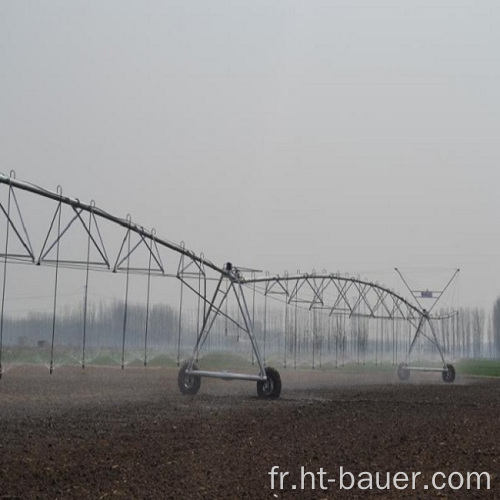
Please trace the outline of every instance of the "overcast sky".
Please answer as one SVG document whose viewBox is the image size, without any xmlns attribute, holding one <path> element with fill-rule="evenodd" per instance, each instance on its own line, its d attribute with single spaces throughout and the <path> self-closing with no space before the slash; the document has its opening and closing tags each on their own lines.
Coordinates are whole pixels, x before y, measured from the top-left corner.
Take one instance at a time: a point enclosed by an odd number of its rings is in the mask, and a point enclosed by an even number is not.
<svg viewBox="0 0 500 500">
<path fill-rule="evenodd" d="M 90 201 L 118 216 L 132 215 L 132 219 L 174 242 L 185 241 L 187 247 L 221 265 L 226 261 L 275 273 L 320 270 L 373 276 L 392 285 L 396 265 L 412 276 L 422 272 L 449 277 L 460 266 L 460 305 L 491 305 L 500 292 L 500 29 L 500 3 L 496 1 L 310 0 L 258 1 L 41 1 L 1 0 L 0 5 L 0 172 L 16 171 L 17 177 L 54 190 L 59 183 L 67 195 Z"/>
</svg>

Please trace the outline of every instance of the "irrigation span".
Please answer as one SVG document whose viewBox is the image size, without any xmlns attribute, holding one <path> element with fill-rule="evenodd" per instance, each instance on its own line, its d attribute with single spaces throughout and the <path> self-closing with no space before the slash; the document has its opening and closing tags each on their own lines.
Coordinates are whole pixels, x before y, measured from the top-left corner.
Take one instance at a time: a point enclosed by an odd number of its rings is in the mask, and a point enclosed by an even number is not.
<svg viewBox="0 0 500 500">
<path fill-rule="evenodd" d="M 314 368 L 342 364 L 348 360 L 374 357 L 376 363 L 388 360 L 397 367 L 399 379 L 408 380 L 411 370 L 434 370 L 441 373 L 444 382 L 454 382 L 455 368 L 446 362 L 436 326 L 444 317 L 434 313 L 435 299 L 431 308 L 423 308 L 415 294 L 409 299 L 382 285 L 352 276 L 322 272 L 273 275 L 228 263 L 219 265 L 179 244 L 172 243 L 133 221 L 131 217 L 120 218 L 101 209 L 92 200 L 89 204 L 64 195 L 60 187 L 54 192 L 21 180 L 12 172 L 8 175 L 0 174 L 0 212 L 1 216 L 0 255 L 3 264 L 0 321 L 0 375 L 6 371 L 5 367 L 16 361 L 13 346 L 33 347 L 34 336 L 18 335 L 10 304 L 20 295 L 29 294 L 43 269 L 43 286 L 50 291 L 50 314 L 44 314 L 45 330 L 35 345 L 44 355 L 51 374 L 63 352 L 70 353 L 84 369 L 99 352 L 114 352 L 123 369 L 131 360 L 140 358 L 145 365 L 163 354 L 171 356 L 179 367 L 178 381 L 180 392 L 194 394 L 200 389 L 202 377 L 255 381 L 260 398 L 278 398 L 282 389 L 279 371 L 269 365 L 297 368 L 305 364 Z M 235 351 L 251 360 L 252 370 L 202 369 L 197 362 L 205 351 Z M 97 318 L 95 300 L 111 281 L 115 282 L 113 294 L 120 299 L 112 327 Z M 67 318 L 75 318 L 61 305 L 66 295 L 65 282 L 78 283 L 79 325 Z M 417 366 L 409 361 L 424 341 L 437 356 L 437 366 Z M 168 320 L 162 321 L 154 300 L 168 303 Z M 133 299 L 134 292 L 139 298 L 140 308 Z"/>
</svg>

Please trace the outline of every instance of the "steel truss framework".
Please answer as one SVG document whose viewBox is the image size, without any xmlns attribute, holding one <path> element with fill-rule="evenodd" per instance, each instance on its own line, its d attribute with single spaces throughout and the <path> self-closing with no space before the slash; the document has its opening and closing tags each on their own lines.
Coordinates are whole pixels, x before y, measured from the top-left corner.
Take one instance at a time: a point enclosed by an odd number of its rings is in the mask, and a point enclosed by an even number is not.
<svg viewBox="0 0 500 500">
<path fill-rule="evenodd" d="M 0 320 L 0 378 L 2 373 L 2 354 L 5 302 L 7 290 L 8 264 L 17 263 L 55 266 L 54 303 L 50 370 L 52 374 L 59 268 L 77 268 L 85 271 L 87 284 L 90 270 L 102 270 L 126 274 L 124 333 L 125 338 L 126 312 L 129 282 L 128 278 L 131 273 L 148 275 L 147 302 L 149 311 L 150 278 L 154 275 L 177 279 L 181 282 L 180 299 L 181 312 L 184 287 L 194 293 L 202 305 L 201 322 L 191 357 L 181 368 L 179 374 L 179 387 L 182 392 L 195 393 L 199 389 L 201 377 L 210 377 L 256 381 L 259 395 L 263 397 L 277 397 L 282 387 L 278 372 L 266 366 L 254 334 L 255 312 L 250 310 L 246 296 L 258 293 L 263 296 L 266 309 L 268 299 L 275 299 L 291 306 L 320 312 L 326 315 L 373 318 L 408 321 L 416 329 L 407 356 L 408 360 L 418 338 L 424 336 L 439 352 L 443 366 L 440 370 L 446 382 L 454 379 L 454 368 L 446 363 L 433 324 L 438 318 L 422 307 L 413 291 L 414 303 L 382 285 L 352 277 L 325 273 L 270 275 L 257 276 L 257 272 L 240 269 L 228 263 L 221 267 L 185 248 L 183 243 L 178 245 L 159 237 L 154 230 L 148 230 L 132 221 L 131 217 L 119 218 L 97 207 L 94 202 L 86 204 L 77 199 L 64 196 L 60 187 L 54 192 L 17 179 L 12 171 L 9 176 L 0 173 L 0 183 L 6 190 L 0 201 L 0 212 L 4 217 L 4 247 L 0 249 L 0 256 L 3 260 L 3 275 Z M 196 362 L 216 320 L 221 315 L 248 336 L 259 370 L 258 375 L 197 370 Z M 19 200 L 18 192 L 27 193 L 53 201 L 53 209 L 41 247 L 35 251 L 25 221 L 23 207 Z M 65 258 L 61 253 L 61 244 L 76 226 L 86 236 L 86 243 L 82 258 Z M 118 250 L 112 250 L 106 240 L 106 234 L 102 228 L 104 220 L 121 229 L 122 234 Z M 408 379 L 410 369 L 420 369 L 402 363 L 398 372 L 401 379 Z M 236 314 L 223 307 L 230 297 L 238 304 Z M 86 285 L 84 307 L 84 353 L 88 295 Z M 140 251 L 147 256 L 138 266 L 133 263 L 133 257 Z M 179 345 L 182 331 L 181 315 L 179 315 Z M 122 353 L 122 369 L 124 366 L 124 341 Z"/>
</svg>

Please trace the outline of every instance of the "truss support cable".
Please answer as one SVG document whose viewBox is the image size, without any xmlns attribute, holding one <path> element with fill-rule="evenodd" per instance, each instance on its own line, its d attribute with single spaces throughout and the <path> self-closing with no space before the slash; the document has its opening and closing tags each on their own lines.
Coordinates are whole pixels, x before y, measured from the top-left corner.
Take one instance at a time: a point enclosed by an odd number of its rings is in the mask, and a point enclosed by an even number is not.
<svg viewBox="0 0 500 500">
<path fill-rule="evenodd" d="M 54 365 L 54 345 L 55 339 L 56 321 L 57 303 L 58 281 L 59 267 L 60 245 L 61 220 L 62 210 L 61 201 L 58 206 L 58 215 L 57 213 L 58 221 L 58 236 L 56 248 L 56 267 L 55 276 L 54 293 L 53 310 L 52 327 L 51 350 L 50 368 L 49 370 L 51 375 L 53 373 Z M 60 186 L 58 189 L 60 190 Z"/>
<path fill-rule="evenodd" d="M 325 319 L 323 315 L 320 315 L 321 320 L 320 329 L 321 336 L 320 337 L 320 359 L 319 364 L 320 362 L 320 368 L 324 367 L 323 366 L 324 358 L 324 347 L 325 341 L 324 343 L 325 323 Z"/>
<path fill-rule="evenodd" d="M 199 279 L 200 281 L 199 286 L 199 290 L 201 293 L 201 279 L 203 276 L 203 296 L 199 293 L 199 297 L 203 299 L 203 308 L 202 317 L 205 317 L 207 309 L 207 278 L 205 270 L 204 261 L 205 258 L 203 253 L 200 253 L 201 263 L 197 265 L 199 269 Z"/>
<path fill-rule="evenodd" d="M 337 370 L 338 366 L 338 361 L 339 333 L 339 320 L 337 316 L 336 322 L 336 326 L 335 343 L 335 367 Z"/>
<path fill-rule="evenodd" d="M 198 332 L 200 328 L 200 324 L 201 304 L 201 273 L 199 273 L 198 276 L 198 290 L 197 311 L 197 320 L 196 331 Z M 204 315 L 206 311 L 204 307 Z"/>
<path fill-rule="evenodd" d="M 85 281 L 84 300 L 83 323 L 83 330 L 82 353 L 82 369 L 85 369 L 86 356 L 86 340 L 87 328 L 88 306 L 88 294 L 89 280 L 90 258 L 90 250 L 91 240 L 90 235 L 92 219 L 92 212 L 90 212 L 89 219 L 89 225 L 87 247 L 86 277 Z"/>
<path fill-rule="evenodd" d="M 314 371 L 315 367 L 315 341 L 316 337 L 315 328 L 316 327 L 315 322 L 316 324 L 315 317 L 315 310 L 314 310 L 310 310 L 309 315 L 310 315 L 312 311 L 313 316 L 312 335 L 312 368 Z"/>
<path fill-rule="evenodd" d="M 331 361 L 331 351 L 332 353 L 331 344 L 331 315 L 327 315 L 327 329 L 326 336 L 327 334 L 326 347 L 328 355 L 328 361 Z"/>
<path fill-rule="evenodd" d="M 346 317 L 344 316 L 340 316 L 339 320 L 340 326 L 340 337 L 339 339 L 341 342 L 340 346 L 341 350 L 341 367 L 343 367 L 345 363 L 345 357 L 347 344 L 346 340 L 346 336 L 345 325 Z"/>
<path fill-rule="evenodd" d="M 252 306 L 252 323 L 254 329 L 255 327 L 255 302 L 256 288 L 256 284 L 254 280 L 253 287 Z M 251 359 L 251 363 L 253 367 L 255 362 L 254 357 L 254 351 L 252 348 Z M 255 273 L 252 273 L 252 276 L 255 277 Z"/>
<path fill-rule="evenodd" d="M 360 361 L 361 341 L 362 341 L 361 336 L 362 335 L 360 322 L 361 322 L 359 317 L 357 317 L 356 320 L 356 337 L 357 343 L 356 341 L 357 359 L 357 365 L 360 365 Z"/>
<path fill-rule="evenodd" d="M 181 283 L 180 294 L 179 307 L 178 328 L 177 351 L 177 365 L 179 368 L 180 364 L 180 355 L 181 343 L 182 325 L 182 321 L 183 299 L 183 294 L 184 282 L 181 278 L 180 283 Z"/>
<path fill-rule="evenodd" d="M 288 367 L 287 366 L 287 351 L 288 325 L 288 300 L 286 300 L 285 303 L 285 315 L 284 336 L 284 368 Z"/>
<path fill-rule="evenodd" d="M 384 362 L 385 348 L 384 335 L 386 331 L 386 324 L 384 320 L 382 318 L 380 333 L 380 356 L 381 364 L 385 363 Z M 408 348 L 411 342 L 411 338 L 409 343 Z M 411 336 L 411 332 L 410 330 L 410 334 Z"/>
<path fill-rule="evenodd" d="M 298 312 L 297 293 L 295 296 L 294 321 L 294 341 L 293 345 L 294 365 L 294 370 L 296 370 L 297 366 L 297 355 L 298 333 Z"/>
<path fill-rule="evenodd" d="M 149 317 L 150 307 L 150 293 L 151 275 L 152 253 L 150 250 L 148 268 L 147 291 L 146 315 L 145 322 L 145 330 L 144 353 L 144 365 L 146 368 L 148 360 L 147 358 L 148 336 Z"/>
<path fill-rule="evenodd" d="M 225 324 L 224 328 L 225 332 L 225 337 L 229 336 L 228 335 L 228 322 L 229 318 L 228 313 L 228 301 L 226 301 L 225 304 Z M 226 284 L 226 294 L 230 293 L 229 292 L 229 281 L 227 281 Z"/>
<path fill-rule="evenodd" d="M 125 299 L 124 310 L 123 330 L 122 341 L 122 352 L 121 367 L 123 371 L 125 364 L 125 355 L 126 333 L 127 327 L 128 305 L 129 286 L 130 270 L 130 244 L 131 246 L 130 237 L 130 229 L 128 232 L 128 253 L 127 258 L 126 281 Z"/>
<path fill-rule="evenodd" d="M 241 310 L 239 307 L 237 310 L 237 323 L 240 324 L 241 324 Z M 237 339 L 238 344 L 240 341 L 240 330 L 238 327 L 236 331 Z M 236 298 L 238 297 L 238 290 L 236 289 L 234 290 Z"/>
<path fill-rule="evenodd" d="M 313 350 L 313 354 L 318 351 L 316 354 L 318 359 L 318 365 L 321 370 L 322 367 L 322 354 L 323 334 L 323 330 L 322 325 L 320 320 L 318 320 L 317 314 L 317 310 L 313 310 L 313 339 L 314 345 Z M 313 369 L 314 367 L 314 355 L 313 357 Z"/>
<path fill-rule="evenodd" d="M 331 360 L 331 351 L 332 353 L 331 344 L 331 324 L 332 320 L 331 319 L 331 315 L 328 315 L 327 318 L 328 323 L 327 338 L 327 347 L 328 357 L 329 363 Z"/>
<path fill-rule="evenodd" d="M 267 333 L 267 292 L 264 297 L 264 310 L 263 331 L 263 358 L 264 366 L 266 363 L 266 345 L 267 337 L 266 339 Z"/>
<path fill-rule="evenodd" d="M 3 272 L 2 296 L 0 316 L 0 379 L 2 378 L 3 370 L 2 360 L 3 342 L 4 319 L 5 305 L 6 288 L 7 272 L 7 262 L 9 239 L 9 230 L 10 226 L 9 221 L 10 216 L 11 198 L 11 194 L 12 188 L 9 188 L 7 209 L 8 215 L 7 214 L 6 233 L 5 250 Z"/>
<path fill-rule="evenodd" d="M 319 338 L 316 339 L 319 345 L 319 349 L 318 356 L 319 360 L 318 361 L 319 365 L 318 365 L 321 370 L 322 366 L 322 360 L 323 352 L 322 354 L 323 342 L 323 331 L 322 324 L 321 324 L 319 340 L 317 339 Z"/>
<path fill-rule="evenodd" d="M 408 336 L 407 353 L 409 349 L 411 344 L 411 329 L 412 325 L 411 322 L 408 322 Z"/>
<path fill-rule="evenodd" d="M 395 365 L 396 365 L 395 351 L 396 341 L 395 322 L 393 319 L 392 324 L 392 364 Z"/>
</svg>

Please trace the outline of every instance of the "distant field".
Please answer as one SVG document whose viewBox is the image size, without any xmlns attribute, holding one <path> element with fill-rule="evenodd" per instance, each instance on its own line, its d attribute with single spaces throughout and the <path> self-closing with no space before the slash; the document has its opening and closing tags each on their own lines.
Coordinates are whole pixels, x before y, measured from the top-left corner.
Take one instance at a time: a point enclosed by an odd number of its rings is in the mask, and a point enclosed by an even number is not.
<svg viewBox="0 0 500 500">
<path fill-rule="evenodd" d="M 240 354 L 228 352 L 207 352 L 201 357 L 198 363 L 198 368 L 208 370 L 255 371 L 257 363 Z M 386 373 L 396 372 L 398 366 L 389 361 L 375 363 L 373 360 L 358 363 L 352 360 L 343 363 L 339 360 L 337 364 L 331 360 L 316 360 L 314 370 L 329 371 L 336 371 L 348 373 Z M 50 361 L 50 349 L 46 348 L 18 347 L 11 347 L 3 350 L 2 361 L 7 364 L 18 365 L 48 365 Z M 458 375 L 500 377 L 500 360 L 486 359 L 472 359 L 453 362 Z M 119 366 L 122 361 L 122 352 L 115 350 L 108 350 L 94 351 L 89 350 L 85 357 L 85 365 L 92 366 Z M 56 350 L 54 354 L 54 366 L 76 366 L 81 365 L 82 351 L 68 349 L 66 350 Z M 177 368 L 177 354 L 172 352 L 166 353 L 148 352 L 147 362 L 148 366 L 171 368 Z M 125 351 L 124 366 L 144 366 L 144 352 L 138 351 Z M 285 367 L 289 370 L 312 370 L 311 360 L 299 361 L 294 367 L 294 360 L 289 358 Z M 284 360 L 275 356 L 266 360 L 266 365 L 282 369 Z M 439 367 L 439 363 L 420 361 L 413 364 L 418 365 Z"/>
</svg>

